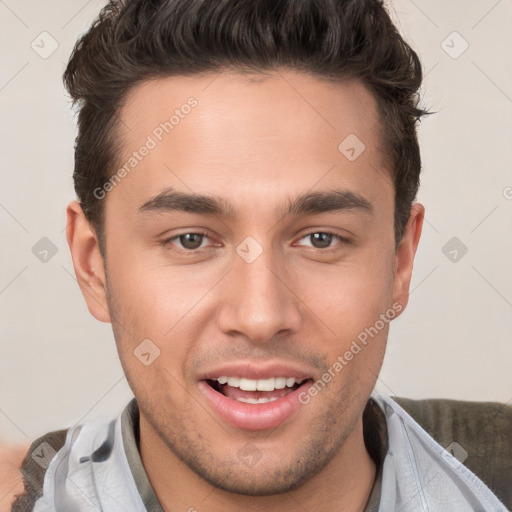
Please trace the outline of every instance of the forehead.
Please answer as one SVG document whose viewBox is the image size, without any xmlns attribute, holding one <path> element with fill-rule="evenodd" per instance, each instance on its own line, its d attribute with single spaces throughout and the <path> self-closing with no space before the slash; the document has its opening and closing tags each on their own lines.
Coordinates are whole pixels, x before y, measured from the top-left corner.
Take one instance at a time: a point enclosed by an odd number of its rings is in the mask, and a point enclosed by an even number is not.
<svg viewBox="0 0 512 512">
<path fill-rule="evenodd" d="M 384 169 L 375 98 L 362 83 L 356 81 L 330 82 L 297 72 L 281 70 L 264 76 L 227 72 L 188 76 L 165 77 L 143 83 L 130 92 L 120 113 L 123 151 L 119 167 L 124 165 L 128 175 L 111 194 L 113 198 L 123 190 L 125 199 L 140 203 L 169 187 L 198 193 L 232 197 L 234 203 L 256 196 L 270 198 L 270 186 L 275 193 L 288 194 L 296 187 L 298 192 L 313 188 L 321 180 L 324 189 L 339 183 L 351 189 L 366 189 L 367 197 L 378 193 L 375 180 L 389 184 L 389 179 Z M 134 166 L 126 165 L 131 159 Z"/>
<path fill-rule="evenodd" d="M 129 92 L 120 114 L 125 134 L 134 137 L 153 132 L 155 120 L 159 123 L 169 120 L 173 113 L 180 111 L 190 98 L 196 98 L 199 108 L 194 109 L 194 118 L 200 118 L 202 130 L 211 134 L 215 132 L 238 134 L 238 139 L 245 134 L 239 128 L 246 126 L 251 129 L 251 134 L 261 133 L 270 136 L 288 123 L 292 135 L 328 132 L 337 132 L 337 138 L 349 129 L 364 138 L 372 132 L 377 122 L 376 102 L 374 97 L 362 82 L 353 80 L 329 81 L 295 71 L 282 70 L 265 74 L 245 74 L 229 71 L 188 76 L 174 76 L 150 80 L 137 86 Z M 308 122 L 300 126 L 294 125 L 297 119 Z M 201 127 L 196 125 L 195 132 Z"/>
</svg>

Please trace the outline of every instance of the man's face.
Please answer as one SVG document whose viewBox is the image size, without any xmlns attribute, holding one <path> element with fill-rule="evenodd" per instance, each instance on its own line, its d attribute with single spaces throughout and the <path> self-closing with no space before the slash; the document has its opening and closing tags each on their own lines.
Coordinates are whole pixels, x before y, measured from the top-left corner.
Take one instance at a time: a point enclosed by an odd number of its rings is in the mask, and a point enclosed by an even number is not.
<svg viewBox="0 0 512 512">
<path fill-rule="evenodd" d="M 139 161 L 109 192 L 105 200 L 106 294 L 120 359 L 141 411 L 141 434 L 158 441 L 205 479 L 223 489 L 255 495 L 282 492 L 317 474 L 361 433 L 361 416 L 382 364 L 389 322 L 378 322 L 407 287 L 410 270 L 406 261 L 403 279 L 396 279 L 400 266 L 393 240 L 394 187 L 384 165 L 375 100 L 360 83 L 333 84 L 287 70 L 262 80 L 251 80 L 234 73 L 160 79 L 134 88 L 121 112 L 124 164 L 137 150 Z M 162 195 L 171 191 L 219 198 L 231 215 L 177 209 Z M 290 202 L 302 195 L 338 191 L 338 208 L 322 212 L 323 199 L 285 214 Z M 291 387 L 269 391 L 249 391 L 237 388 L 237 378 L 249 379 L 242 387 L 282 388 L 285 377 Z M 331 380 L 316 393 L 307 390 L 331 368 Z M 364 345 L 357 336 L 371 328 L 372 334 Z M 175 114 L 172 129 L 159 126 Z"/>
</svg>

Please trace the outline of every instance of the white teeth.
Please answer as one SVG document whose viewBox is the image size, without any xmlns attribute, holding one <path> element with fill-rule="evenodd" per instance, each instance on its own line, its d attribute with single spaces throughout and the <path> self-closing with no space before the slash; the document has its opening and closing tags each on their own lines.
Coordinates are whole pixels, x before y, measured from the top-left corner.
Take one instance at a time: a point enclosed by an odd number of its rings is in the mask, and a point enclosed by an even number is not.
<svg viewBox="0 0 512 512">
<path fill-rule="evenodd" d="M 277 397 L 269 398 L 265 398 L 265 397 L 257 399 L 253 398 L 246 398 L 240 397 L 235 400 L 241 402 L 253 404 L 258 404 L 272 402 L 279 399 Z"/>
<path fill-rule="evenodd" d="M 275 388 L 275 380 L 274 378 L 270 378 L 268 379 L 261 379 L 257 381 L 256 389 L 259 391 L 273 391 Z"/>
<path fill-rule="evenodd" d="M 279 378 L 275 378 L 275 389 L 283 389 L 286 387 L 287 379 L 283 377 L 277 377 Z"/>
<path fill-rule="evenodd" d="M 305 379 L 300 379 L 281 377 L 262 379 L 257 380 L 253 379 L 235 377 L 221 376 L 216 379 L 221 384 L 227 384 L 233 387 L 237 387 L 245 391 L 265 391 L 269 392 L 278 389 L 283 389 L 286 387 L 293 387 L 296 383 L 301 384 Z"/>
<path fill-rule="evenodd" d="M 241 390 L 248 391 L 255 391 L 257 388 L 258 381 L 250 379 L 242 378 L 241 378 L 238 386 Z"/>
</svg>

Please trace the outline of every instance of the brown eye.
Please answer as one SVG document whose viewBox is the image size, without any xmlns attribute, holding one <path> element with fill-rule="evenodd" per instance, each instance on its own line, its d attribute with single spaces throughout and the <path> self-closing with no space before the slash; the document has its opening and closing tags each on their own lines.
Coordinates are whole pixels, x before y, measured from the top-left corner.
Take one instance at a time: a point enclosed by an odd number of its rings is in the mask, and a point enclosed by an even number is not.
<svg viewBox="0 0 512 512">
<path fill-rule="evenodd" d="M 323 249 L 329 247 L 333 239 L 333 235 L 328 233 L 320 232 L 314 233 L 308 235 L 311 239 L 315 248 Z"/>
<path fill-rule="evenodd" d="M 177 236 L 177 237 L 182 245 L 182 247 L 188 250 L 195 250 L 200 247 L 204 237 L 204 235 L 197 233 L 189 233 Z"/>
<path fill-rule="evenodd" d="M 307 234 L 301 238 L 301 240 L 308 239 L 311 241 L 311 247 L 318 250 L 326 252 L 327 251 L 332 250 L 336 247 L 330 244 L 334 241 L 338 240 L 342 242 L 342 243 L 347 241 L 338 235 L 330 232 L 318 231 Z"/>
<path fill-rule="evenodd" d="M 206 233 L 202 233 L 190 232 L 176 235 L 165 240 L 160 243 L 167 249 L 169 249 L 178 253 L 189 253 L 200 252 L 204 248 L 203 241 L 210 238 Z"/>
</svg>

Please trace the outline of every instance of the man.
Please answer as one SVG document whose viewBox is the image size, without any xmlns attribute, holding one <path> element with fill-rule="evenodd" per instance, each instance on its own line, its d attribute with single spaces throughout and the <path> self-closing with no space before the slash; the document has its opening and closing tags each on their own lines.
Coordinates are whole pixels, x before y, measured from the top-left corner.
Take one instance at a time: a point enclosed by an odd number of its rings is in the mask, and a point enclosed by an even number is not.
<svg viewBox="0 0 512 512">
<path fill-rule="evenodd" d="M 30 446 L 22 467 L 26 492 L 18 496 L 12 510 L 59 511 L 178 510 L 395 511 L 504 511 L 511 507 L 511 410 L 503 405 L 397 399 L 379 396 L 373 389 L 383 361 L 390 322 L 406 308 L 414 257 L 421 234 L 425 208 L 415 201 L 421 164 L 415 125 L 424 112 L 416 103 L 422 72 L 418 57 L 398 34 L 381 2 L 374 0 L 155 0 L 111 2 L 75 48 L 63 78 L 79 109 L 74 178 L 78 200 L 68 206 L 67 236 L 79 285 L 93 317 L 111 323 L 122 366 L 135 397 L 113 422 L 92 422 L 44 435 Z M 456 456 L 464 448 L 471 455 L 464 466 Z M 495 429 L 483 439 L 476 437 L 488 423 Z M 39 464 L 35 452 L 48 461 Z"/>
</svg>

